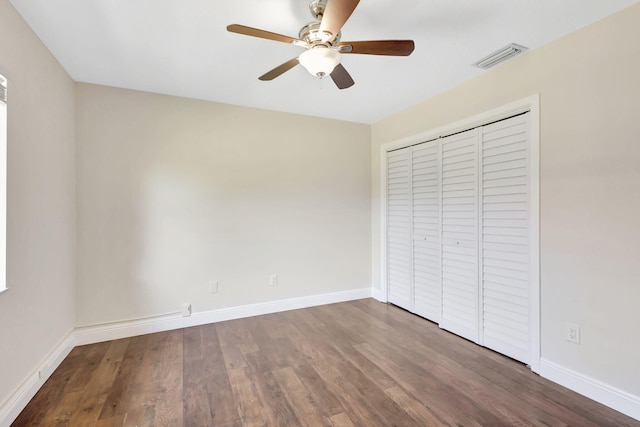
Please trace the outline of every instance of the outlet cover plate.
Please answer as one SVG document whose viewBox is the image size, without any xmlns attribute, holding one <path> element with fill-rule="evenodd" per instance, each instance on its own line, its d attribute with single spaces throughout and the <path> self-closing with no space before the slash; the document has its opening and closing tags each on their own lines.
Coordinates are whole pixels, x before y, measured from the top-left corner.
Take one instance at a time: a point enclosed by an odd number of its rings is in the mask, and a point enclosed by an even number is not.
<svg viewBox="0 0 640 427">
<path fill-rule="evenodd" d="M 566 337 L 565 337 L 567 341 L 576 344 L 580 344 L 580 327 L 578 324 L 572 323 L 566 323 Z"/>
<path fill-rule="evenodd" d="M 218 281 L 210 281 L 209 284 L 209 293 L 213 294 L 218 293 Z"/>
<path fill-rule="evenodd" d="M 187 317 L 191 316 L 192 311 L 192 307 L 191 304 L 187 303 L 186 303 L 182 305 L 182 309 L 181 312 L 183 317 Z"/>
</svg>

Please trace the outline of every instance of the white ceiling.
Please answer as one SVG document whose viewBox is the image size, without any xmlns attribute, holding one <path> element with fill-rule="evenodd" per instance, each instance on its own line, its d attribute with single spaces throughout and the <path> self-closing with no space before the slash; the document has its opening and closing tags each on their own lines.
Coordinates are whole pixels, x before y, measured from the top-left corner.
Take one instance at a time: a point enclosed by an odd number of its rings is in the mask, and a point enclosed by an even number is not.
<svg viewBox="0 0 640 427">
<path fill-rule="evenodd" d="M 299 65 L 271 82 L 258 81 L 258 76 L 301 53 L 301 47 L 226 32 L 227 24 L 237 23 L 295 37 L 302 26 L 312 20 L 305 0 L 10 0 L 75 81 L 79 81 L 239 105 L 366 123 L 373 123 L 485 72 L 469 65 L 482 57 L 512 42 L 534 49 L 635 3 L 640 0 L 362 0 L 342 31 L 342 40 L 413 39 L 417 47 L 410 57 L 392 57 L 361 55 L 343 55 L 343 64 L 356 82 L 352 88 L 338 90 L 329 78 L 317 79 Z"/>
</svg>

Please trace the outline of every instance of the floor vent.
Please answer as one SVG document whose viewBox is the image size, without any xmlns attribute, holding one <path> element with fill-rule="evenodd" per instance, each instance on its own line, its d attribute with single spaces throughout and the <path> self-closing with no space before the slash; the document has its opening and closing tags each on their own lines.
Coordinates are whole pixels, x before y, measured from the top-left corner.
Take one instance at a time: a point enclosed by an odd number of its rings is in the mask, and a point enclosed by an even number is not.
<svg viewBox="0 0 640 427">
<path fill-rule="evenodd" d="M 512 43 L 485 57 L 479 60 L 473 64 L 473 66 L 484 69 L 488 69 L 508 60 L 514 57 L 523 53 L 529 49 L 525 47 L 517 44 Z"/>
</svg>

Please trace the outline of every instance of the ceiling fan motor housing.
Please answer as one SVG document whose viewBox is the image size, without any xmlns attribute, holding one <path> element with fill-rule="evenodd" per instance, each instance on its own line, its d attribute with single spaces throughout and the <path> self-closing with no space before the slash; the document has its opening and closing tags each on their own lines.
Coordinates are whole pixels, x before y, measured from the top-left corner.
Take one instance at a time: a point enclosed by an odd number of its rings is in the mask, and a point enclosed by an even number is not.
<svg viewBox="0 0 640 427">
<path fill-rule="evenodd" d="M 330 47 L 339 42 L 341 37 L 341 32 L 331 41 L 332 36 L 331 34 L 320 31 L 320 21 L 314 21 L 305 25 L 299 32 L 299 39 L 305 41 L 310 46 L 314 46 L 320 44 Z"/>
</svg>

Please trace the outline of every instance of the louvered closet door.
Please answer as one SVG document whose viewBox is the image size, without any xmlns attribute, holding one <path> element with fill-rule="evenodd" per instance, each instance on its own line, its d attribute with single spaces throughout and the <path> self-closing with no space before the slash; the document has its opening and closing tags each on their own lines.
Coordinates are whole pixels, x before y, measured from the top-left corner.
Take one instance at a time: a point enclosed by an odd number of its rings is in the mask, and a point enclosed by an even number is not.
<svg viewBox="0 0 640 427">
<path fill-rule="evenodd" d="M 479 336 L 478 226 L 478 155 L 479 131 L 475 129 L 441 139 L 442 161 L 442 311 L 441 327 L 477 343 Z"/>
<path fill-rule="evenodd" d="M 440 197 L 439 191 L 440 179 L 440 170 L 439 147 L 438 141 L 433 141 L 415 146 L 412 150 L 412 196 L 413 242 L 414 305 L 413 311 L 417 314 L 438 323 L 441 316 L 441 286 Z"/>
<path fill-rule="evenodd" d="M 387 261 L 388 301 L 408 310 L 412 310 L 413 293 L 411 232 L 411 204 L 410 147 L 389 153 L 387 157 Z"/>
<path fill-rule="evenodd" d="M 478 188 L 478 131 L 475 129 L 441 139 L 442 149 L 442 316 L 441 327 L 470 340 L 478 342 L 479 331 L 478 288 Z"/>
<path fill-rule="evenodd" d="M 530 313 L 529 248 L 529 158 L 528 113 L 490 125 L 482 127 L 482 242 L 483 341 L 486 346 L 528 364 L 530 356 Z"/>
</svg>

